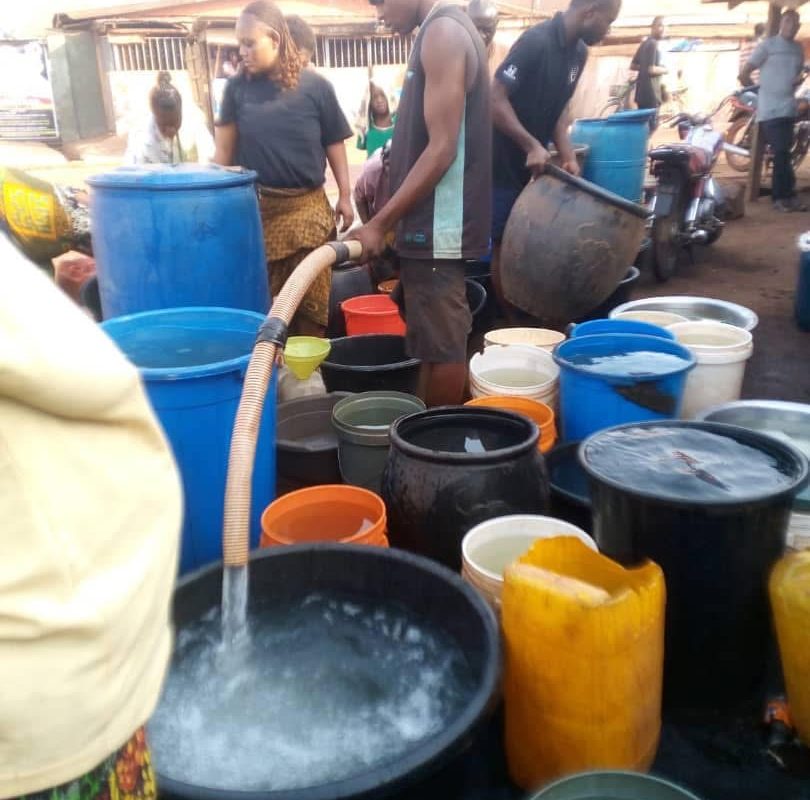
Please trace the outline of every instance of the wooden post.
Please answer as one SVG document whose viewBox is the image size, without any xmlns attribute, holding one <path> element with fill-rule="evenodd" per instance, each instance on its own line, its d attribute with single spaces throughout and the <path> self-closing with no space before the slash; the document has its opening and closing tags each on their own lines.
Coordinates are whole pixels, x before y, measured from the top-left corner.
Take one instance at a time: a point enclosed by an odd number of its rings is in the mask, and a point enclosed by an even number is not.
<svg viewBox="0 0 810 800">
<path fill-rule="evenodd" d="M 760 124 L 755 124 L 754 133 L 751 145 L 751 155 L 748 178 L 749 194 L 749 201 L 754 202 L 759 200 L 760 194 L 764 155 L 766 145 Z M 766 32 L 768 37 L 778 35 L 781 21 L 782 7 L 772 2 L 769 6 L 769 12 Z"/>
</svg>

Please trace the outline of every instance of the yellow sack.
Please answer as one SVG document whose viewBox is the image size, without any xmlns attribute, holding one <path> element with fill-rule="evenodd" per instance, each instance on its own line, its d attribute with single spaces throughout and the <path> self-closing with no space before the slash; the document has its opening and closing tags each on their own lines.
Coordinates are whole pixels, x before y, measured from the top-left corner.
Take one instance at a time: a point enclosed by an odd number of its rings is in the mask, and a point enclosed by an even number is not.
<svg viewBox="0 0 810 800">
<path fill-rule="evenodd" d="M 770 595 L 792 721 L 805 745 L 810 743 L 810 549 L 788 555 L 776 564 L 772 572 L 769 584 Z"/>
<path fill-rule="evenodd" d="M 27 257 L 39 263 L 46 262 L 70 249 L 73 230 L 71 222 L 54 186 L 20 170 L 4 167 L 0 172 L 0 217 Z"/>
<path fill-rule="evenodd" d="M 594 769 L 623 769 L 644 771 L 653 763 L 660 735 L 663 664 L 665 589 L 663 571 L 651 561 L 636 569 L 626 569 L 569 536 L 538 540 L 527 554 L 506 570 L 502 605 L 502 621 L 506 654 L 504 687 L 506 724 L 505 739 L 510 775 L 526 791 L 563 775 Z"/>
</svg>

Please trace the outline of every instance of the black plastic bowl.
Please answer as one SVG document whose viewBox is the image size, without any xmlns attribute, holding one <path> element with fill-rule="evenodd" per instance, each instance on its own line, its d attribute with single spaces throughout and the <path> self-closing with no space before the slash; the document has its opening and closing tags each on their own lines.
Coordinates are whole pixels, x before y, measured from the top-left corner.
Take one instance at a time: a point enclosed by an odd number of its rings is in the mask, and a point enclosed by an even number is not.
<svg viewBox="0 0 810 800">
<path fill-rule="evenodd" d="M 579 462 L 578 453 L 580 441 L 560 444 L 545 455 L 549 478 L 551 505 L 551 515 L 575 525 L 590 533 L 592 527 L 591 503 L 588 476 Z"/>
<path fill-rule="evenodd" d="M 338 460 L 338 443 L 331 419 L 333 406 L 340 400 L 348 396 L 344 391 L 329 394 L 298 398 L 279 404 L 277 408 L 276 431 L 277 494 L 281 495 L 287 492 L 315 485 L 342 483 Z"/>
<path fill-rule="evenodd" d="M 608 317 L 611 311 L 618 306 L 630 300 L 632 290 L 640 277 L 640 270 L 635 266 L 630 266 L 627 273 L 610 296 L 598 306 L 592 310 L 584 317 L 576 321 L 582 322 L 594 319 L 599 319 Z"/>
<path fill-rule="evenodd" d="M 226 791 L 178 782 L 158 773 L 159 796 L 200 800 L 342 800 L 359 796 L 366 800 L 395 796 L 412 787 L 418 796 L 430 797 L 432 786 L 462 755 L 483 729 L 496 705 L 500 678 L 500 648 L 498 628 L 494 616 L 482 598 L 457 575 L 431 561 L 401 551 L 363 546 L 324 544 L 313 544 L 258 551 L 250 559 L 250 605 L 294 601 L 318 590 L 359 595 L 368 599 L 399 603 L 454 638 L 465 653 L 478 686 L 465 709 L 442 732 L 418 742 L 395 760 L 347 779 L 313 787 L 276 792 Z M 173 617 L 178 630 L 202 617 L 221 601 L 222 567 L 219 563 L 181 578 L 175 591 Z M 257 715 L 271 713 L 271 709 L 257 709 Z"/>
<path fill-rule="evenodd" d="M 416 394 L 421 360 L 406 356 L 404 337 L 385 334 L 368 334 L 332 339 L 329 356 L 321 365 L 321 373 L 328 392 L 340 391 L 357 392 L 384 390 Z"/>
</svg>

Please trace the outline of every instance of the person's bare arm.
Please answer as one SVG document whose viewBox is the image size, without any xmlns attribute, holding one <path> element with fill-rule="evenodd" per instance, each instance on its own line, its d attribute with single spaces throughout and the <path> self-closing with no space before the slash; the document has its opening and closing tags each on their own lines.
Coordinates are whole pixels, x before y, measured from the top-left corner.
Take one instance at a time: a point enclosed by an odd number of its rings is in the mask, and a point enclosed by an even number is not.
<svg viewBox="0 0 810 800">
<path fill-rule="evenodd" d="M 384 247 L 384 236 L 420 201 L 432 191 L 455 160 L 465 103 L 467 79 L 467 56 L 472 44 L 466 31 L 455 21 L 445 18 L 437 20 L 428 27 L 422 46 L 422 63 L 425 73 L 424 112 L 428 136 L 428 144 L 396 192 L 368 224 L 353 233 L 353 237 L 362 243 L 365 257 L 373 257 L 380 254 Z"/>
<path fill-rule="evenodd" d="M 574 175 L 580 175 L 580 170 L 570 138 L 569 129 L 571 121 L 570 106 L 567 106 L 562 113 L 555 127 L 553 139 L 560 157 L 560 163 L 563 169 Z"/>
<path fill-rule="evenodd" d="M 542 173 L 550 157 L 546 147 L 527 131 L 518 118 L 513 107 L 506 88 L 501 81 L 495 78 L 492 84 L 492 114 L 495 127 L 515 142 L 527 155 L 526 165 L 534 177 Z"/>
<path fill-rule="evenodd" d="M 651 65 L 649 68 L 649 73 L 651 77 L 658 77 L 663 75 L 668 74 L 668 68 L 662 65 Z"/>
<path fill-rule="evenodd" d="M 335 211 L 336 225 L 339 233 L 347 230 L 352 224 L 354 220 L 354 213 L 351 201 L 351 192 L 348 163 L 345 142 L 341 141 L 326 147 L 326 154 L 329 165 L 334 175 L 339 191 L 339 196 Z"/>
<path fill-rule="evenodd" d="M 753 82 L 752 79 L 752 73 L 761 67 L 767 58 L 767 51 L 765 50 L 764 43 L 760 43 L 755 49 L 751 55 L 748 61 L 742 69 L 738 77 L 739 81 L 743 87 L 751 86 Z"/>
<path fill-rule="evenodd" d="M 238 136 L 237 128 L 235 123 L 215 126 L 215 153 L 212 162 L 224 166 L 232 166 L 235 158 L 237 140 Z"/>
</svg>

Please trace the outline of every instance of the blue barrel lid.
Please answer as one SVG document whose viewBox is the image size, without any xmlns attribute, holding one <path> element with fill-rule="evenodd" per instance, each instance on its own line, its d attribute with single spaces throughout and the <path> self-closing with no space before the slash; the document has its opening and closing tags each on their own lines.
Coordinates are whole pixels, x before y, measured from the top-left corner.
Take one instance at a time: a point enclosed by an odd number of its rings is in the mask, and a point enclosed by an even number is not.
<svg viewBox="0 0 810 800">
<path fill-rule="evenodd" d="M 220 188 L 251 184 L 256 181 L 257 175 L 254 171 L 238 168 L 227 168 L 217 165 L 207 165 L 184 163 L 179 165 L 151 164 L 119 167 L 105 173 L 88 178 L 87 183 L 94 188 L 122 188 L 152 190 L 166 190 Z"/>
<path fill-rule="evenodd" d="M 617 112 L 605 117 L 577 119 L 574 123 L 574 132 L 578 127 L 587 126 L 598 126 L 603 127 L 618 124 L 636 124 L 647 123 L 655 112 L 655 109 L 637 109 L 635 110 Z"/>
</svg>

